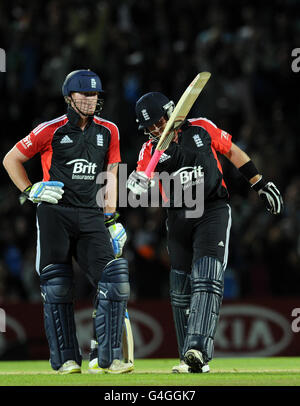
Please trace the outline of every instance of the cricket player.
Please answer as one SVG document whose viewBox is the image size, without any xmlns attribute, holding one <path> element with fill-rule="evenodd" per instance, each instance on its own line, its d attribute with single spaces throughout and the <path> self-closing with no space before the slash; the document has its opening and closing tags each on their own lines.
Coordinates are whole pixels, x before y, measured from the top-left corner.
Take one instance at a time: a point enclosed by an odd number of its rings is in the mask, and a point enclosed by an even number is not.
<svg viewBox="0 0 300 406">
<path fill-rule="evenodd" d="M 74 257 L 91 282 L 97 289 L 93 322 L 95 334 L 92 343 L 89 372 L 94 373 L 124 373 L 133 370 L 133 364 L 121 362 L 121 338 L 126 307 L 130 292 L 127 260 L 120 258 L 126 239 L 126 233 L 122 225 L 117 222 L 116 202 L 117 194 L 116 180 L 120 156 L 118 127 L 113 123 L 98 116 L 103 106 L 103 90 L 99 76 L 92 71 L 83 69 L 71 72 L 66 78 L 62 87 L 62 92 L 67 104 L 67 113 L 59 117 L 40 124 L 10 150 L 5 157 L 3 163 L 12 180 L 22 193 L 20 199 L 23 203 L 27 199 L 37 205 L 37 242 L 36 269 L 39 274 L 43 301 L 45 330 L 50 350 L 50 362 L 53 369 L 63 373 L 80 373 L 82 359 L 76 335 L 73 305 L 73 280 L 72 257 Z M 43 180 L 34 184 L 29 179 L 23 164 L 39 152 L 43 173 Z M 105 196 L 98 201 L 97 193 L 101 187 L 97 183 L 97 174 L 108 172 Z"/>
<path fill-rule="evenodd" d="M 229 239 L 231 224 L 231 210 L 229 204 L 229 197 L 217 153 L 222 154 L 232 162 L 266 204 L 269 211 L 273 214 L 281 213 L 283 206 L 282 197 L 274 184 L 265 180 L 248 155 L 232 142 L 232 138 L 230 134 L 220 129 L 207 118 L 196 118 L 186 120 L 179 130 L 174 133 L 173 141 L 161 157 L 154 172 L 170 174 L 173 179 L 177 179 L 182 189 L 195 189 L 203 177 L 204 213 L 196 218 L 188 218 L 186 205 L 184 199 L 181 206 L 177 208 L 178 192 L 171 187 L 166 191 L 160 183 L 160 189 L 163 201 L 168 203 L 167 214 L 168 249 L 171 263 L 170 280 L 170 294 L 179 352 L 180 364 L 171 370 L 175 373 L 194 373 L 209 372 L 209 362 L 213 356 L 213 345 L 223 296 L 224 282 L 224 274 L 227 264 Z M 137 196 L 150 191 L 154 181 L 148 179 L 144 172 L 153 154 L 158 141 L 174 108 L 174 103 L 161 93 L 152 92 L 144 95 L 136 102 L 136 114 L 139 127 L 150 139 L 142 145 L 137 164 L 137 169 L 128 177 L 127 186 Z"/>
</svg>

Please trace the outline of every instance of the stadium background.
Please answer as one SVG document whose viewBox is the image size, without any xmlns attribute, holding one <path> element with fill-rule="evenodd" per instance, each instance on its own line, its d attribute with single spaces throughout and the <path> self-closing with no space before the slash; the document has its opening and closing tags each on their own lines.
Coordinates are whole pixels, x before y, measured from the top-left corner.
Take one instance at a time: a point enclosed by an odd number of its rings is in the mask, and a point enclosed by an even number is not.
<svg viewBox="0 0 300 406">
<path fill-rule="evenodd" d="M 283 194 L 285 206 L 284 213 L 276 217 L 267 213 L 262 203 L 235 169 L 222 159 L 225 178 L 231 197 L 233 220 L 228 267 L 225 284 L 225 300 L 257 302 L 267 298 L 282 300 L 294 298 L 296 305 L 300 295 L 300 230 L 298 153 L 299 149 L 298 119 L 300 115 L 299 92 L 299 74 L 292 71 L 292 50 L 300 46 L 300 2 L 295 0 L 276 0 L 271 2 L 178 0 L 78 1 L 13 1 L 0 3 L 0 47 L 6 50 L 6 73 L 0 73 L 1 107 L 0 111 L 1 131 L 0 143 L 1 157 L 21 138 L 39 123 L 64 114 L 65 106 L 61 93 L 61 85 L 67 73 L 78 68 L 89 68 L 100 75 L 106 93 L 103 117 L 116 123 L 120 128 L 122 161 L 128 164 L 128 173 L 135 168 L 138 151 L 145 137 L 137 132 L 134 110 L 135 101 L 147 91 L 162 91 L 176 102 L 187 85 L 197 72 L 206 70 L 212 73 L 209 84 L 193 108 L 190 116 L 205 116 L 233 135 L 233 141 L 246 150 L 264 175 L 274 181 Z M 40 304 L 39 282 L 34 269 L 36 240 L 35 223 L 35 208 L 30 202 L 21 207 L 18 202 L 18 193 L 1 165 L 0 211 L 0 308 L 25 303 Z M 164 211 L 158 208 L 138 209 L 121 209 L 121 220 L 127 230 L 128 240 L 124 255 L 129 260 L 131 284 L 131 301 L 133 305 L 145 300 L 168 301 L 169 265 L 165 242 Z M 92 300 L 93 292 L 83 274 L 74 263 L 76 275 L 76 301 Z M 38 156 L 25 165 L 33 182 L 41 180 L 40 161 Z"/>
</svg>

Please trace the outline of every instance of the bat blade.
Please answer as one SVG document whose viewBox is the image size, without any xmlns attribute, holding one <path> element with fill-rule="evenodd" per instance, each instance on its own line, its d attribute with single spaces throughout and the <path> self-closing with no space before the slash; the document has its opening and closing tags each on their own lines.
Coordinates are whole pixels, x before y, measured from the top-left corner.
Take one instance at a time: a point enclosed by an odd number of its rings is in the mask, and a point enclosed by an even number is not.
<svg viewBox="0 0 300 406">
<path fill-rule="evenodd" d="M 172 139 L 169 135 L 172 136 L 172 132 L 176 129 L 178 129 L 185 119 L 197 98 L 209 79 L 211 75 L 209 72 L 202 72 L 197 75 L 187 88 L 181 97 L 176 105 L 174 110 L 171 115 L 169 119 L 157 145 L 156 149 L 161 151 L 167 149 L 166 146 L 168 147 Z M 166 139 L 171 138 L 171 140 L 167 144 Z"/>
<path fill-rule="evenodd" d="M 124 322 L 124 327 L 122 339 L 122 343 L 124 362 L 127 362 L 126 363 L 130 362 L 134 363 L 134 343 L 131 325 L 129 317 L 128 310 L 126 310 Z"/>
<path fill-rule="evenodd" d="M 201 92 L 209 79 L 211 75 L 209 72 L 202 72 L 197 75 L 184 92 L 176 105 L 174 110 L 169 118 L 169 119 L 157 145 L 155 152 L 152 157 L 144 173 L 150 178 L 162 154 L 169 146 L 174 136 L 174 131 L 179 128 L 186 118 L 187 115 Z"/>
</svg>

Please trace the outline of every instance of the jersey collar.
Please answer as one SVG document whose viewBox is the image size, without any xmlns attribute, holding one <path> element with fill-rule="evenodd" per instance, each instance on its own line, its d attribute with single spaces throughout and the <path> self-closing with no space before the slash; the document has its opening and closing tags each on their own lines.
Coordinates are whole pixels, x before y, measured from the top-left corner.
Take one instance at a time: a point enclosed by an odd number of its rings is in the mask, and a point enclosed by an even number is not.
<svg viewBox="0 0 300 406">
<path fill-rule="evenodd" d="M 69 122 L 72 126 L 73 127 L 79 128 L 77 124 L 80 119 L 80 115 L 70 106 L 68 106 L 67 113 L 67 117 L 69 121 Z M 89 119 L 88 126 L 89 126 L 93 119 L 93 117 L 92 115 Z"/>
</svg>

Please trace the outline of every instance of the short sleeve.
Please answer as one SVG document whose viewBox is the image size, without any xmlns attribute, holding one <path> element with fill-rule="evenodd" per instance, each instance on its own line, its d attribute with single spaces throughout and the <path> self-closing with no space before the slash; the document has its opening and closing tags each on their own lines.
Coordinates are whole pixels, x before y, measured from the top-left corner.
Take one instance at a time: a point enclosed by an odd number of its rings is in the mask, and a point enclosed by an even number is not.
<svg viewBox="0 0 300 406">
<path fill-rule="evenodd" d="M 24 155 L 29 158 L 33 157 L 36 154 L 45 150 L 47 146 L 51 142 L 53 135 L 51 128 L 43 123 L 37 127 L 33 130 L 25 137 L 18 142 L 17 142 L 16 146 L 20 152 Z"/>
<path fill-rule="evenodd" d="M 212 147 L 217 151 L 223 154 L 224 154 L 228 153 L 231 148 L 232 144 L 232 137 L 230 134 L 223 130 L 219 128 L 211 121 L 205 118 L 201 118 L 192 120 L 191 121 L 193 125 L 198 125 L 204 128 L 209 134 L 211 138 L 212 143 Z"/>
<path fill-rule="evenodd" d="M 107 153 L 107 163 L 109 164 L 114 163 L 121 162 L 120 149 L 119 135 L 119 131 L 117 126 L 114 125 L 110 127 L 111 138 Z"/>
<path fill-rule="evenodd" d="M 152 155 L 151 153 L 152 151 L 153 146 L 151 140 L 144 143 L 140 151 L 137 164 L 137 171 L 145 171 L 151 159 Z"/>
</svg>

